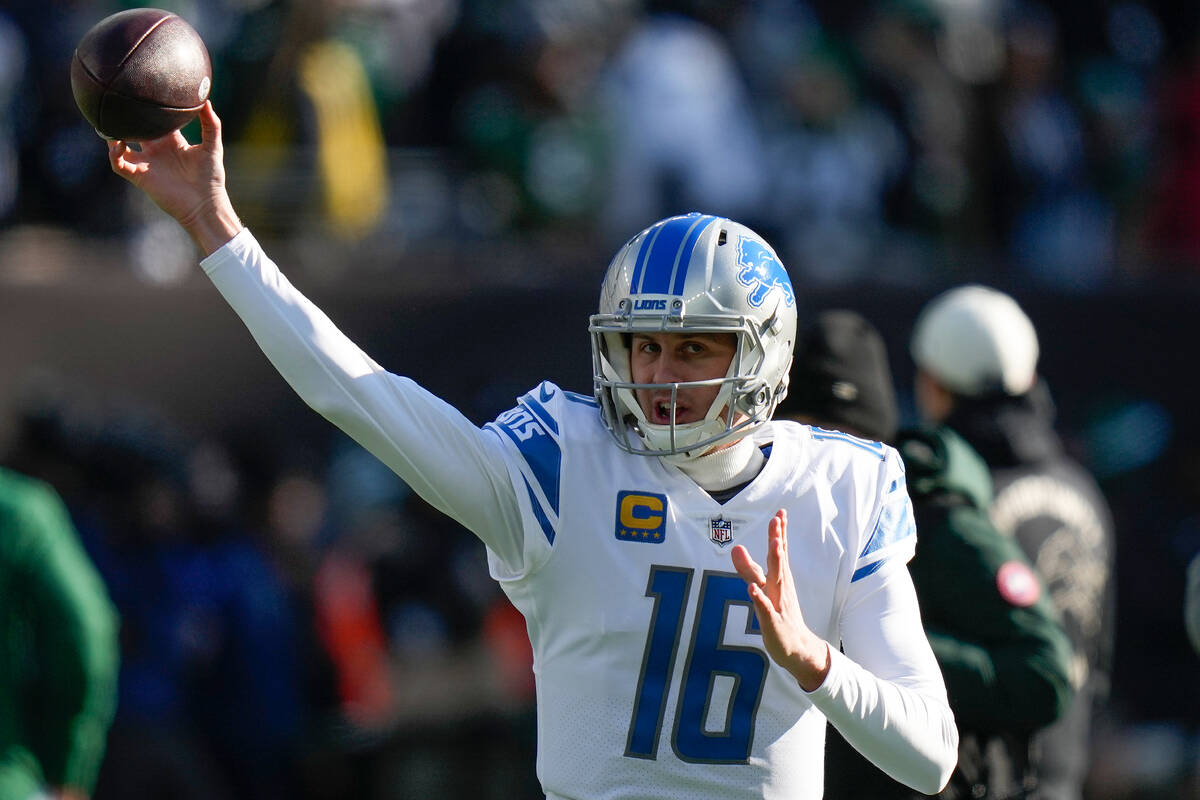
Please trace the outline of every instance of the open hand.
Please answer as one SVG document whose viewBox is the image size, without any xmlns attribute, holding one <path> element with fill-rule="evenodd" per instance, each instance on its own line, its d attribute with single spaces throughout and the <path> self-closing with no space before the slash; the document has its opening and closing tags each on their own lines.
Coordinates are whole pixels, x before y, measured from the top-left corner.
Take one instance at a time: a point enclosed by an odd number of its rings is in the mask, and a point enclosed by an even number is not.
<svg viewBox="0 0 1200 800">
<path fill-rule="evenodd" d="M 240 229 L 226 191 L 221 124 L 210 102 L 206 102 L 200 113 L 202 142 L 192 146 L 178 130 L 159 139 L 141 142 L 139 151 L 122 141 L 110 141 L 108 147 L 109 161 L 113 171 L 144 191 L 161 209 L 174 218 L 188 231 L 206 253 L 210 253 L 233 236 Z"/>
<path fill-rule="evenodd" d="M 735 569 L 748 585 L 748 592 L 754 603 L 766 649 L 771 658 L 793 674 L 805 691 L 812 691 L 820 686 L 828 672 L 830 658 L 827 643 L 807 627 L 800 607 L 789 562 L 787 544 L 787 512 L 781 508 L 768 524 L 768 549 L 766 570 L 757 564 L 743 545 L 735 546 L 731 554 Z"/>
</svg>

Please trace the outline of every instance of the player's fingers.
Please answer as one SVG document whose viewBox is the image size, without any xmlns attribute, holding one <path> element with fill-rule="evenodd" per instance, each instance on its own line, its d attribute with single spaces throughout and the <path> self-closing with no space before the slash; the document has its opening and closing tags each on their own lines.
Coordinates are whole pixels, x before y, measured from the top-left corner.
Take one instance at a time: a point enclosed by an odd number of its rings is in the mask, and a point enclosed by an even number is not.
<svg viewBox="0 0 1200 800">
<path fill-rule="evenodd" d="M 761 567 L 757 564 L 743 545 L 737 545 L 732 549 L 731 556 L 735 569 L 740 577 L 749 584 L 761 585 L 767 579 Z"/>
<path fill-rule="evenodd" d="M 781 569 L 780 578 L 786 585 L 792 585 L 793 579 L 790 567 L 790 560 L 787 531 L 788 523 L 787 511 L 781 508 L 777 513 L 776 518 L 778 522 L 778 548 L 780 556 L 780 565 Z"/>
<path fill-rule="evenodd" d="M 771 586 L 781 611 L 786 606 L 791 606 L 795 591 L 794 579 L 790 566 L 790 559 L 787 547 L 787 512 L 781 508 L 771 521 L 769 531 L 768 573 L 771 578 Z"/>
<path fill-rule="evenodd" d="M 202 143 L 211 147 L 219 152 L 223 147 L 221 138 L 222 128 L 220 120 L 217 116 L 210 100 L 206 101 L 199 114 L 201 129 Z"/>
<path fill-rule="evenodd" d="M 131 166 L 124 156 L 129 152 L 125 142 L 121 140 L 109 140 L 107 143 L 109 163 L 113 171 L 118 174 L 124 175 L 132 172 Z"/>
<path fill-rule="evenodd" d="M 785 524 L 778 511 L 768 524 L 768 542 L 767 575 L 774 583 L 780 583 L 785 565 L 785 560 L 782 545 L 782 533 Z"/>
<path fill-rule="evenodd" d="M 778 612 L 770 597 L 759 585 L 751 583 L 748 587 L 748 593 L 754 605 L 757 616 L 761 625 L 766 624 L 773 628 L 779 628 Z"/>
</svg>

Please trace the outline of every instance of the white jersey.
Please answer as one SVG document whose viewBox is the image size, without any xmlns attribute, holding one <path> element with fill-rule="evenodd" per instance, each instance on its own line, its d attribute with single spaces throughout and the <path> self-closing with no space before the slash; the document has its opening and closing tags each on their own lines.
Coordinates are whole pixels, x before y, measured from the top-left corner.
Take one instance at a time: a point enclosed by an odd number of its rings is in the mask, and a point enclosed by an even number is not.
<svg viewBox="0 0 1200 800">
<path fill-rule="evenodd" d="M 543 383 L 482 430 L 414 383 L 379 368 L 288 283 L 245 230 L 202 265 L 278 369 L 306 401 L 383 460 L 427 500 L 474 531 L 488 547 L 490 570 L 525 617 L 534 652 L 538 707 L 538 774 L 549 798 L 819 798 L 822 794 L 825 721 L 829 721 L 882 769 L 923 792 L 937 792 L 955 763 L 957 736 L 941 676 L 925 637 L 906 564 L 915 551 L 915 533 L 901 462 L 886 446 L 792 423 L 771 423 L 754 434 L 769 456 L 761 474 L 722 505 L 681 472 L 657 458 L 627 454 L 615 446 L 592 399 Z M 733 570 L 729 549 L 740 543 L 765 564 L 768 522 L 779 508 L 788 510 L 790 562 L 805 622 L 832 644 L 830 675 L 810 694 L 766 655 L 744 582 Z"/>
</svg>

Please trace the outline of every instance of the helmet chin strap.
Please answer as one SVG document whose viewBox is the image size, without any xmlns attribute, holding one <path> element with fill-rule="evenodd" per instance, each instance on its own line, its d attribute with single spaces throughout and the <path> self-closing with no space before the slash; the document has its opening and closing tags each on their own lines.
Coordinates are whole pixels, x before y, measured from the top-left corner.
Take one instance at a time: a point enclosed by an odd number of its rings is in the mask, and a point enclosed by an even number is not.
<svg viewBox="0 0 1200 800">
<path fill-rule="evenodd" d="M 767 459 L 755 444 L 752 436 L 744 436 L 732 444 L 689 458 L 684 454 L 662 457 L 663 461 L 675 465 L 706 491 L 720 491 L 752 480 L 761 470 Z"/>
</svg>

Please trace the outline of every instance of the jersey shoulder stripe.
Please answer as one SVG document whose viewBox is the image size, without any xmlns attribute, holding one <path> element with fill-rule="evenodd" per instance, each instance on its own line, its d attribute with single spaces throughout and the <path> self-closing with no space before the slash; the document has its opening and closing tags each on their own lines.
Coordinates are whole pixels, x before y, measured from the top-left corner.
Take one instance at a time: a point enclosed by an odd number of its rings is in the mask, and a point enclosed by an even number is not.
<svg viewBox="0 0 1200 800">
<path fill-rule="evenodd" d="M 858 437 L 839 431 L 825 429 L 818 426 L 810 426 L 812 438 L 818 441 L 841 441 L 867 451 L 882 459 L 886 457 L 886 447 L 883 443 Z"/>
<path fill-rule="evenodd" d="M 882 567 L 887 559 L 879 559 L 865 566 L 858 568 L 853 574 L 851 578 L 851 584 L 874 573 Z"/>
<path fill-rule="evenodd" d="M 509 442 L 517 451 L 510 457 L 515 488 L 520 493 L 522 484 L 530 503 L 532 518 L 550 543 L 554 543 L 560 515 L 563 462 L 567 438 L 590 435 L 586 418 L 594 418 L 596 431 L 604 432 L 599 420 L 598 403 L 592 397 L 565 391 L 549 381 L 544 381 L 519 398 L 515 406 L 484 426 Z"/>
<path fill-rule="evenodd" d="M 569 391 L 563 391 L 563 397 L 568 401 L 596 408 L 599 408 L 599 403 L 595 397 Z"/>
<path fill-rule="evenodd" d="M 816 426 L 802 426 L 816 446 L 813 451 L 821 462 L 829 465 L 839 477 L 835 479 L 839 484 L 849 479 L 850 493 L 843 499 L 857 508 L 859 532 L 858 544 L 854 545 L 855 562 L 850 579 L 852 583 L 877 573 L 892 563 L 908 562 L 915 551 L 916 527 L 902 462 L 896 450 L 884 443 Z"/>
<path fill-rule="evenodd" d="M 487 426 L 505 435 L 516 447 L 525 465 L 526 483 L 532 477 L 554 516 L 558 516 L 559 509 L 562 459 L 562 449 L 558 439 L 559 429 L 558 422 L 544 403 L 550 400 L 556 392 L 556 387 L 548 383 L 543 383 L 536 389 L 523 396 L 515 407 L 503 413 L 492 423 Z"/>
<path fill-rule="evenodd" d="M 537 401 L 532 391 L 519 399 L 519 404 L 524 406 L 548 428 L 553 434 L 557 435 L 559 431 L 558 423 L 541 403 L 551 399 L 552 393 L 544 397 L 542 402 Z M 545 393 L 544 388 L 539 388 L 539 392 Z M 547 385 L 543 383 L 543 387 Z"/>
<path fill-rule="evenodd" d="M 541 529 L 549 544 L 553 545 L 555 538 L 555 531 L 554 526 L 543 509 L 542 505 L 529 482 L 528 479 L 524 479 L 524 485 L 528 495 L 532 511 Z"/>
<path fill-rule="evenodd" d="M 871 562 L 855 570 L 851 583 L 871 574 L 897 553 L 903 552 L 906 562 L 914 550 L 917 532 L 911 502 L 907 492 L 905 478 L 902 474 L 893 479 L 883 497 L 877 521 L 858 558 L 859 563 L 870 560 Z"/>
<path fill-rule="evenodd" d="M 878 521 L 861 554 L 860 558 L 882 550 L 915 533 L 915 523 L 912 516 L 909 504 L 903 496 L 896 497 L 898 493 L 904 492 L 904 479 L 896 479 L 892 484 L 885 498 Z"/>
</svg>

